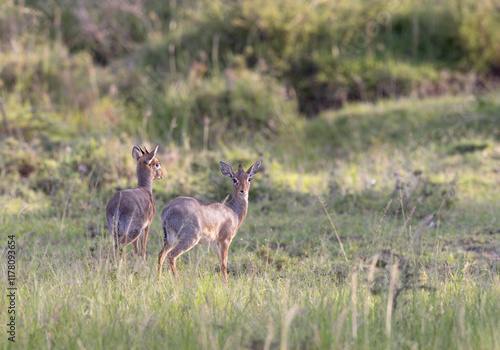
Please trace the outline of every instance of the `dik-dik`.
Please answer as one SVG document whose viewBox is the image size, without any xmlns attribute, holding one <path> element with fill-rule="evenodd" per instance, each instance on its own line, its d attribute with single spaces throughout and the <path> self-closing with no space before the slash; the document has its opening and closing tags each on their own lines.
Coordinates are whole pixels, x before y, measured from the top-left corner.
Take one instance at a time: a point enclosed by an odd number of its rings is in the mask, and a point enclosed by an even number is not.
<svg viewBox="0 0 500 350">
<path fill-rule="evenodd" d="M 199 243 L 208 244 L 215 247 L 220 263 L 223 283 L 227 285 L 227 263 L 229 246 L 246 216 L 248 208 L 248 195 L 253 176 L 258 172 L 261 161 L 259 160 L 245 172 L 241 164 L 235 174 L 231 167 L 224 162 L 220 162 L 222 174 L 232 179 L 233 183 L 233 198 L 227 203 L 220 203 L 208 202 L 188 197 L 178 197 L 163 208 L 162 215 L 162 223 L 164 234 L 164 245 L 159 254 L 158 265 L 158 274 L 161 278 L 162 265 L 167 254 L 170 267 L 176 279 L 179 279 L 176 267 L 176 259 L 183 253 L 189 250 Z"/>
<path fill-rule="evenodd" d="M 156 207 L 153 196 L 152 189 L 153 180 L 165 178 L 160 162 L 155 156 L 159 147 L 157 145 L 152 153 L 145 148 L 145 152 L 141 147 L 134 146 L 132 150 L 132 155 L 137 163 L 137 170 L 138 186 L 134 189 L 128 189 L 117 192 L 107 203 L 106 214 L 108 224 L 111 236 L 113 237 L 115 249 L 115 258 L 118 251 L 119 247 L 123 247 L 123 257 L 125 260 L 125 249 L 128 244 L 133 243 L 135 252 L 138 253 L 138 241 L 141 236 L 142 255 L 143 259 L 146 260 L 146 246 L 150 226 L 156 214 Z"/>
</svg>

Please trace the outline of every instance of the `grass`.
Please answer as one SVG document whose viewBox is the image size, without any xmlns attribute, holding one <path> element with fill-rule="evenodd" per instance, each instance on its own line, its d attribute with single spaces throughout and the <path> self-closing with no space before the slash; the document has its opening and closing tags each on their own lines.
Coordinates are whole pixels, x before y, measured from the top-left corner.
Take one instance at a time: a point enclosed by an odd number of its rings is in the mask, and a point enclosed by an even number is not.
<svg viewBox="0 0 500 350">
<path fill-rule="evenodd" d="M 51 349 L 449 349 L 500 349 L 500 166 L 500 99 L 498 94 L 499 40 L 498 12 L 493 1 L 443 0 L 439 4 L 411 1 L 381 2 L 232 1 L 144 2 L 129 6 L 116 1 L 90 1 L 86 12 L 72 2 L 34 0 L 23 3 L 8 1 L 0 6 L 0 80 L 1 102 L 6 114 L 0 137 L 0 223 L 4 241 L 0 242 L 2 261 L 7 261 L 7 235 L 16 235 L 16 345 L 0 336 L 0 348 Z M 124 267 L 111 262 L 112 243 L 104 219 L 105 204 L 115 191 L 136 186 L 135 165 L 129 152 L 133 144 L 160 145 L 159 156 L 167 176 L 153 185 L 158 210 L 179 195 L 222 202 L 230 190 L 230 181 L 220 174 L 219 160 L 246 167 L 263 158 L 262 168 L 251 185 L 249 215 L 229 247 L 229 287 L 223 287 L 216 255 L 206 247 L 197 247 L 179 258 L 180 285 L 166 272 L 158 282 L 156 257 L 163 244 L 159 214 L 150 231 L 146 263 L 133 255 L 128 247 L 127 282 L 124 278 Z M 0 290 L 7 291 L 7 263 L 0 264 Z M 0 324 L 8 324 L 8 314 L 0 307 Z"/>
<path fill-rule="evenodd" d="M 122 273 L 100 254 L 89 254 L 90 240 L 80 242 L 66 253 L 49 244 L 33 251 L 29 258 L 18 261 L 19 311 L 18 347 L 26 348 L 156 348 L 160 347 L 195 348 L 263 348 L 269 347 L 342 348 L 346 346 L 357 348 L 498 348 L 498 322 L 500 282 L 497 273 L 487 269 L 475 270 L 466 256 L 449 265 L 450 257 L 438 250 L 430 253 L 428 266 L 417 266 L 421 286 L 402 289 L 390 319 L 386 319 L 388 305 L 393 305 L 389 295 L 389 269 L 370 267 L 372 261 L 352 259 L 346 264 L 332 256 L 333 240 L 323 237 L 318 244 L 319 251 L 311 258 L 291 263 L 278 269 L 267 263 L 253 261 L 252 252 L 233 244 L 230 259 L 230 288 L 223 288 L 215 268 L 215 260 L 203 249 L 195 249 L 181 263 L 181 285 L 176 285 L 168 276 L 157 282 L 155 260 L 150 256 L 146 265 L 135 259 L 126 290 L 123 285 Z M 401 288 L 404 275 L 398 273 L 394 288 Z M 246 264 L 255 268 L 240 272 L 235 266 Z M 350 283 L 354 271 L 358 279 L 356 286 Z M 110 245 L 101 241 L 103 250 Z M 369 284 L 370 274 L 375 282 Z M 20 247 L 26 244 L 19 238 Z M 24 230 L 19 226 L 19 237 Z M 25 249 L 20 248 L 21 258 Z M 416 257 L 419 262 L 427 259 Z"/>
<path fill-rule="evenodd" d="M 133 256 L 129 247 L 127 289 L 122 266 L 113 265 L 109 257 L 112 245 L 104 220 L 104 205 L 116 189 L 136 186 L 129 142 L 110 134 L 44 144 L 43 134 L 24 143 L 13 137 L 2 142 L 4 169 L 1 173 L 0 225 L 17 239 L 17 347 L 71 349 L 133 348 L 232 349 L 416 348 L 500 349 L 500 230 L 497 213 L 500 209 L 498 160 L 500 156 L 497 94 L 479 97 L 400 101 L 353 105 L 309 121 L 295 121 L 290 132 L 255 146 L 244 141 L 196 153 L 173 146 L 159 150 L 168 177 L 153 184 L 158 211 L 177 195 L 191 195 L 204 199 L 223 201 L 231 185 L 219 172 L 217 160 L 248 165 L 258 157 L 263 157 L 262 171 L 256 175 L 250 195 L 249 214 L 229 248 L 229 288 L 222 286 L 216 254 L 205 247 L 197 247 L 179 258 L 180 286 L 166 272 L 159 282 L 156 276 L 156 257 L 162 245 L 160 218 L 158 214 L 150 231 L 146 263 Z M 22 177 L 28 159 L 37 170 Z M 0 340 L 1 348 L 12 348 L 4 335 Z M 0 279 L 0 289 L 6 290 L 6 278 Z M 7 313 L 1 313 L 0 321 L 7 323 Z M 0 271 L 6 277 L 5 266 Z"/>
</svg>

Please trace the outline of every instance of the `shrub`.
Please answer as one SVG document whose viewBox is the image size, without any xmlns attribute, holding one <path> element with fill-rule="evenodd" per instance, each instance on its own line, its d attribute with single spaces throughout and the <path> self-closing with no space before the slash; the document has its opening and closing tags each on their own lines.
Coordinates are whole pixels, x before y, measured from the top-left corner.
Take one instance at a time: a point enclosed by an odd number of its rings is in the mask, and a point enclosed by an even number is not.
<svg viewBox="0 0 500 350">
<path fill-rule="evenodd" d="M 495 73 L 496 75 L 500 74 L 500 14 L 498 10 L 498 3 L 487 1 L 465 1 L 461 7 L 462 14 L 463 19 L 459 31 L 460 36 L 468 59 L 476 69 L 485 72 L 489 71 Z"/>
<path fill-rule="evenodd" d="M 245 69 L 226 69 L 223 75 L 217 75 L 206 77 L 192 77 L 188 80 L 164 83 L 164 91 L 153 91 L 145 89 L 141 91 L 140 103 L 151 113 L 152 124 L 148 127 L 150 132 L 167 140 L 179 142 L 187 147 L 191 145 L 198 147 L 212 147 L 220 142 L 243 141 L 250 143 L 263 138 L 268 139 L 283 130 L 295 116 L 295 104 L 288 99 L 283 91 L 273 79 Z"/>
</svg>

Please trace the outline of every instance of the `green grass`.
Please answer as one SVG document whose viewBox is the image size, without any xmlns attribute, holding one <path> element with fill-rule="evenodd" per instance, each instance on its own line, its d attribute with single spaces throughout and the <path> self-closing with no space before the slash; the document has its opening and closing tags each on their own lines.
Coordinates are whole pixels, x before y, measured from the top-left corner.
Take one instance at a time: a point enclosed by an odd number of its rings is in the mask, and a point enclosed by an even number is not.
<svg viewBox="0 0 500 350">
<path fill-rule="evenodd" d="M 299 0 L 274 2 L 253 0 L 165 2 L 147 0 L 130 7 L 116 1 L 89 1 L 86 14 L 75 2 L 29 0 L 21 3 L 10 1 L 0 4 L 0 101 L 7 115 L 0 130 L 0 225 L 2 229 L 0 283 L 2 294 L 7 290 L 7 235 L 15 235 L 17 250 L 16 344 L 9 343 L 5 332 L 0 338 L 0 348 L 43 349 L 359 349 L 500 349 L 500 223 L 500 97 L 495 87 L 500 63 L 498 6 L 492 1 L 444 0 L 438 3 L 409 1 L 312 2 Z M 160 145 L 159 156 L 167 176 L 153 185 L 158 212 L 172 199 L 181 195 L 222 202 L 230 190 L 230 181 L 220 173 L 219 160 L 247 167 L 262 158 L 262 168 L 251 185 L 249 214 L 231 245 L 229 255 L 229 287 L 222 287 L 216 255 L 205 247 L 197 247 L 179 258 L 180 285 L 167 272 L 159 282 L 156 277 L 156 257 L 163 244 L 159 214 L 150 231 L 145 264 L 128 251 L 127 280 L 122 266 L 113 265 L 110 258 L 112 243 L 103 217 L 107 200 L 118 190 L 136 186 L 135 166 L 130 153 L 133 144 Z M 0 324 L 8 324 L 6 308 L 0 308 Z"/>
<path fill-rule="evenodd" d="M 261 156 L 264 164 L 252 185 L 249 214 L 229 248 L 229 288 L 222 287 L 216 255 L 207 247 L 197 247 L 179 258 L 180 286 L 166 272 L 159 282 L 156 277 L 156 257 L 162 245 L 161 222 L 158 214 L 150 231 L 146 264 L 133 255 L 129 246 L 126 287 L 123 266 L 115 266 L 109 257 L 112 245 L 104 218 L 104 205 L 116 189 L 133 187 L 136 183 L 130 151 L 132 141 L 96 131 L 93 136 L 52 142 L 41 134 L 24 143 L 13 137 L 2 141 L 1 204 L 0 224 L 4 232 L 17 236 L 17 348 L 95 349 L 114 348 L 261 349 L 287 348 L 500 349 L 500 229 L 498 221 L 500 206 L 498 96 L 493 94 L 480 97 L 413 100 L 349 106 L 341 111 L 324 114 L 319 119 L 296 121 L 289 126 L 290 132 L 256 145 L 242 141 L 196 153 L 173 146 L 160 146 L 160 158 L 168 176 L 153 185 L 158 211 L 178 194 L 222 201 L 231 188 L 218 169 L 218 159 L 246 166 Z M 0 288 L 6 291 L 6 268 L 3 264 Z M 22 177 L 28 160 L 37 170 Z M 11 348 L 5 335 L 0 338 L 1 348 Z M 7 324 L 7 314 L 2 311 L 0 321 Z"/>
<path fill-rule="evenodd" d="M 371 259 L 350 259 L 347 263 L 335 252 L 336 245 L 332 237 L 321 235 L 311 244 L 312 257 L 296 259 L 277 267 L 276 260 L 266 262 L 256 259 L 256 252 L 238 242 L 239 238 L 248 239 L 251 234 L 243 231 L 231 247 L 229 288 L 223 288 L 216 270 L 215 255 L 205 249 L 196 249 L 180 260 L 181 285 L 176 285 L 171 278 L 156 279 L 155 259 L 150 255 L 146 265 L 136 259 L 130 259 L 126 290 L 123 281 L 123 271 L 113 266 L 100 249 L 88 252 L 93 243 L 90 239 L 75 239 L 65 243 L 73 246 L 61 250 L 57 244 L 40 244 L 27 255 L 31 242 L 23 240 L 25 225 L 20 224 L 14 231 L 19 236 L 18 287 L 18 346 L 22 348 L 157 348 L 161 347 L 192 348 L 264 348 L 266 343 L 272 347 L 341 348 L 346 346 L 358 348 L 433 348 L 494 349 L 499 347 L 498 328 L 500 282 L 498 272 L 484 266 L 477 268 L 471 258 L 464 255 L 453 261 L 448 252 L 429 247 L 422 257 L 418 251 L 409 263 L 415 269 L 417 286 L 404 286 L 404 275 L 399 272 L 395 288 L 402 288 L 391 317 L 387 319 L 389 284 L 389 266 L 370 269 Z M 392 223 L 381 235 L 397 238 L 399 225 Z M 96 244 L 104 251 L 109 248 L 109 241 Z M 369 273 L 374 273 L 373 283 L 367 282 Z M 157 244 L 153 236 L 148 250 Z M 387 254 L 382 259 L 397 260 Z M 352 245 L 348 244 L 346 249 L 352 254 Z M 404 240 L 408 239 L 408 232 L 403 232 Z M 338 228 L 343 234 L 350 234 L 342 228 Z M 268 252 L 276 255 L 277 248 Z M 352 278 L 358 282 L 353 288 Z"/>
</svg>

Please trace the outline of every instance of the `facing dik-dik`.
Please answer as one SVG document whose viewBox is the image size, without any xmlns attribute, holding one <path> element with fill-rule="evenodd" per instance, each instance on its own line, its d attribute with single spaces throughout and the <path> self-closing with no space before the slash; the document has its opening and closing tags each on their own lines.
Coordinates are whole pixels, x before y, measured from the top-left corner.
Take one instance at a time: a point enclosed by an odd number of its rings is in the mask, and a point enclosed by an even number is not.
<svg viewBox="0 0 500 350">
<path fill-rule="evenodd" d="M 189 250 L 199 243 L 208 244 L 215 247 L 220 263 L 223 283 L 227 285 L 227 263 L 229 246 L 246 216 L 248 208 L 248 195 L 252 178 L 258 171 L 261 161 L 259 160 L 245 172 L 240 164 L 236 174 L 229 165 L 221 161 L 220 163 L 222 173 L 233 180 L 233 198 L 227 203 L 216 203 L 203 201 L 188 197 L 178 197 L 168 204 L 162 211 L 162 223 L 164 234 L 164 246 L 159 254 L 158 265 L 158 274 L 161 278 L 162 265 L 167 254 L 170 267 L 177 280 L 179 279 L 176 267 L 176 259 L 183 253 Z"/>
<path fill-rule="evenodd" d="M 158 145 L 151 154 L 146 148 L 144 152 L 141 147 L 134 146 L 132 150 L 132 155 L 137 163 L 137 170 L 138 186 L 134 189 L 128 189 L 117 192 L 107 203 L 106 214 L 109 229 L 114 241 L 115 255 L 116 256 L 119 246 L 123 246 L 123 257 L 125 257 L 125 249 L 128 244 L 134 243 L 134 250 L 138 255 L 138 241 L 141 236 L 142 255 L 143 259 L 146 260 L 146 246 L 150 226 L 154 218 L 156 212 L 156 208 L 152 192 L 152 188 L 153 180 L 165 178 L 159 161 L 155 156 L 158 149 Z"/>
</svg>

